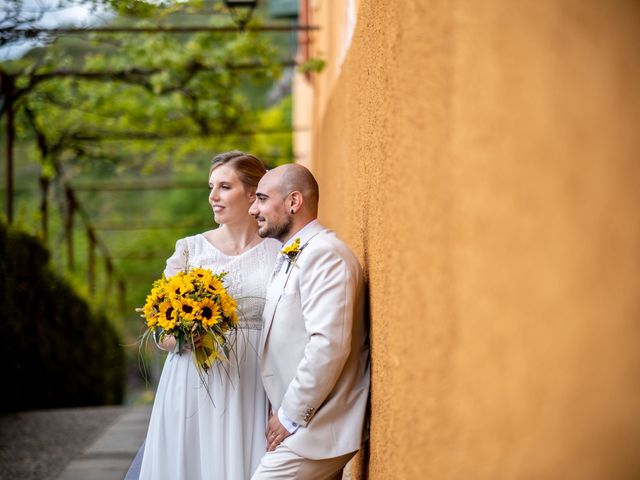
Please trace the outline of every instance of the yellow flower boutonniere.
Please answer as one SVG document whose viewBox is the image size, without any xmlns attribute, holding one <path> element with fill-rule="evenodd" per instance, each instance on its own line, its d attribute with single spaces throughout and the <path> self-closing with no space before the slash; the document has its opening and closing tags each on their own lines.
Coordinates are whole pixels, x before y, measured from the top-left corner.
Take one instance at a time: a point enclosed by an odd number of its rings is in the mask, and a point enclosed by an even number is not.
<svg viewBox="0 0 640 480">
<path fill-rule="evenodd" d="M 285 273 L 288 273 L 290 266 L 295 263 L 296 258 L 300 253 L 302 248 L 300 246 L 300 238 L 296 238 L 293 243 L 283 249 L 279 252 L 284 256 L 287 261 L 287 267 Z"/>
</svg>

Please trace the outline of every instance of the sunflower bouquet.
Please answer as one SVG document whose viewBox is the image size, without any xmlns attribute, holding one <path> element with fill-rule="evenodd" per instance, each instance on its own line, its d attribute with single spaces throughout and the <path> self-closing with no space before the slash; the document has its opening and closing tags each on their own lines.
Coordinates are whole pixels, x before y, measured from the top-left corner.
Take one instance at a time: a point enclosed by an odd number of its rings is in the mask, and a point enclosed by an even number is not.
<svg viewBox="0 0 640 480">
<path fill-rule="evenodd" d="M 197 366 L 206 373 L 216 361 L 228 360 L 231 349 L 229 333 L 237 330 L 238 318 L 236 301 L 227 291 L 223 284 L 226 273 L 214 274 L 209 270 L 201 268 L 191 268 L 184 272 L 180 272 L 169 278 L 164 277 L 155 281 L 143 308 L 137 310 L 142 312 L 148 329 L 145 335 L 154 335 L 157 341 L 162 341 L 168 334 L 176 338 L 175 352 L 182 353 L 190 345 Z"/>
</svg>

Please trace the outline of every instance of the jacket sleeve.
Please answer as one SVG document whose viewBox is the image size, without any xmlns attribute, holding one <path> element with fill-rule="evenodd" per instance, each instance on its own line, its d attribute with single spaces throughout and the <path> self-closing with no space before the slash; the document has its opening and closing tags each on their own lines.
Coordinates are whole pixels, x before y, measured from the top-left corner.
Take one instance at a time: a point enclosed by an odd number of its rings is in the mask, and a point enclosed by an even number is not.
<svg viewBox="0 0 640 480">
<path fill-rule="evenodd" d="M 328 247 L 323 249 L 315 249 L 302 252 L 300 263 L 299 283 L 301 307 L 308 338 L 303 357 L 298 365 L 295 376 L 287 388 L 282 401 L 282 409 L 287 417 L 302 426 L 306 426 L 334 388 L 339 377 L 350 354 L 355 292 L 357 285 L 357 272 L 337 253 Z"/>
</svg>

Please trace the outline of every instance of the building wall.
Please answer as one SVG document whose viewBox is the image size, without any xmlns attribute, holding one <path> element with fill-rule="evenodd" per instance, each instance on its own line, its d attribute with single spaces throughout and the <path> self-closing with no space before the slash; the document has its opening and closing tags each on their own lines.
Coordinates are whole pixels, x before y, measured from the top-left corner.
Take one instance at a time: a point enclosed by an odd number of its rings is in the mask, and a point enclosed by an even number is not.
<svg viewBox="0 0 640 480">
<path fill-rule="evenodd" d="M 321 188 L 321 221 L 338 232 L 356 252 L 368 276 L 372 347 L 372 395 L 371 440 L 354 475 L 372 479 L 630 479 L 640 478 L 640 88 L 640 4 L 636 1 L 402 1 L 359 0 L 354 35 L 342 66 L 336 66 L 345 1 L 311 1 L 314 20 L 324 29 L 314 38 L 315 51 L 328 61 L 327 70 L 307 81 L 308 93 L 296 98 L 298 121 L 305 114 L 311 128 L 306 145 L 310 157 L 303 159 L 318 177 Z"/>
</svg>

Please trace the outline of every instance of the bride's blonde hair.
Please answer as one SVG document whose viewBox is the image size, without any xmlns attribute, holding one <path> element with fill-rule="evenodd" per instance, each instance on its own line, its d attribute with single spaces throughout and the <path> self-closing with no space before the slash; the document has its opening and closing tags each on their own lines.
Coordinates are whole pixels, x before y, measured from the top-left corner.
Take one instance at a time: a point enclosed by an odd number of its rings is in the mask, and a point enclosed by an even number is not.
<svg viewBox="0 0 640 480">
<path fill-rule="evenodd" d="M 246 187 L 255 189 L 263 175 L 266 173 L 266 169 L 262 161 L 255 156 L 238 150 L 235 150 L 221 153 L 213 157 L 209 171 L 209 177 L 214 169 L 222 165 L 225 165 L 233 169 Z"/>
</svg>

